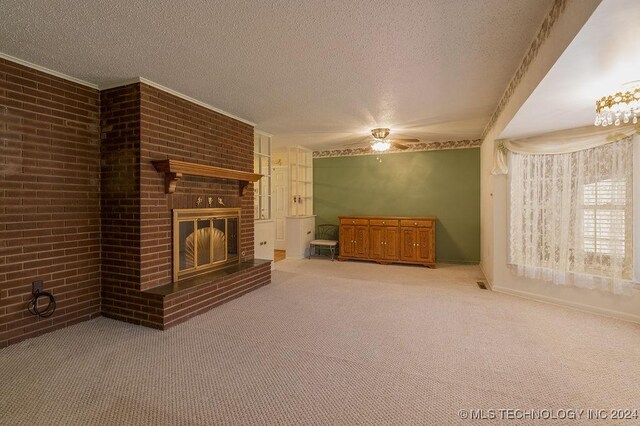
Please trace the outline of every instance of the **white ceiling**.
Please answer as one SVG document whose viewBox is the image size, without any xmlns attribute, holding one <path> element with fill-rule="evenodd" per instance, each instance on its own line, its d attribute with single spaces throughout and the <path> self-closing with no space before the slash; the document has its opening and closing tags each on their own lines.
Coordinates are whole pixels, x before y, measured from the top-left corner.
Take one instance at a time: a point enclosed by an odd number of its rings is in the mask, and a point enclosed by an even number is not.
<svg viewBox="0 0 640 426">
<path fill-rule="evenodd" d="M 511 138 L 524 137 L 559 130 L 593 125 L 595 117 L 595 101 L 618 91 L 625 82 L 640 80 L 640 54 L 638 48 L 640 41 L 640 0 L 604 0 L 598 7 L 568 47 L 500 135 L 503 138 Z"/>
<path fill-rule="evenodd" d="M 259 129 L 275 134 L 277 141 L 300 143 L 313 147 L 335 147 L 366 135 L 371 127 L 390 126 L 398 134 L 434 141 L 478 138 L 547 12 L 553 0 L 431 0 L 311 1 L 289 0 L 250 1 L 226 0 L 133 0 L 121 1 L 51 0 L 46 1 L 2 0 L 0 19 L 0 52 L 101 86 L 140 76 L 256 123 Z"/>
</svg>

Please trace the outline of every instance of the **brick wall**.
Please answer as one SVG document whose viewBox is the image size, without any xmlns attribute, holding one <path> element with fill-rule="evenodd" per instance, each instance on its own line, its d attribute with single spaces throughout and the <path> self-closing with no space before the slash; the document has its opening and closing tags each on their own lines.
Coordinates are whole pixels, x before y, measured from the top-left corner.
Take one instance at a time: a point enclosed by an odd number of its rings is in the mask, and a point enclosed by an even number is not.
<svg viewBox="0 0 640 426">
<path fill-rule="evenodd" d="M 139 289 L 140 277 L 140 117 L 140 92 L 138 83 L 126 86 L 102 91 L 100 95 L 101 101 L 101 175 L 102 259 L 102 309 L 105 314 L 130 313 L 123 308 L 120 294 L 126 294 L 127 289 Z"/>
<path fill-rule="evenodd" d="M 245 253 L 243 258 L 253 258 L 254 243 L 253 226 L 253 199 L 251 195 L 238 197 L 238 181 L 233 181 L 185 176 L 178 183 L 176 192 L 171 195 L 165 194 L 163 177 L 154 168 L 150 161 L 168 158 L 249 172 L 253 171 L 253 127 L 246 124 L 145 84 L 141 84 L 141 235 L 141 290 L 168 283 L 172 278 L 172 248 L 171 233 L 172 221 L 171 208 L 197 208 L 196 200 L 199 195 L 206 201 L 209 196 L 223 198 L 226 207 L 241 207 L 241 220 L 240 251 Z M 254 193 L 250 185 L 248 194 Z"/>
<path fill-rule="evenodd" d="M 0 58 L 0 347 L 101 314 L 133 323 L 159 328 L 165 328 L 270 282 L 269 264 L 245 262 L 237 273 L 204 281 L 176 292 L 162 295 L 147 291 L 171 284 L 171 209 L 176 208 L 196 208 L 196 197 L 222 197 L 227 207 L 241 207 L 240 248 L 243 260 L 253 260 L 253 197 L 238 195 L 238 182 L 216 179 L 183 177 L 174 195 L 165 194 L 163 176 L 152 167 L 151 160 L 169 158 L 245 171 L 253 170 L 253 127 L 147 85 L 138 83 L 99 92 Z M 44 280 L 45 289 L 57 296 L 58 308 L 54 315 L 46 319 L 33 318 L 26 310 L 33 280 Z"/>
<path fill-rule="evenodd" d="M 0 58 L 0 347 L 99 315 L 100 311 L 100 194 L 99 95 L 97 91 Z M 26 305 L 31 296 L 31 282 L 44 279 L 44 288 L 56 295 L 58 307 L 53 316 L 42 320 L 27 313 Z"/>
</svg>

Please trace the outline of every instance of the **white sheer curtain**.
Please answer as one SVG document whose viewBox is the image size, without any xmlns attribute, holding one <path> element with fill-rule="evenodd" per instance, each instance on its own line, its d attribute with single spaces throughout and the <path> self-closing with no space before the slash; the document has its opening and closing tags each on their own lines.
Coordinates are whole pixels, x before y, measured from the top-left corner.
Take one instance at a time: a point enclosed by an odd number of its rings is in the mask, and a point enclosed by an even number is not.
<svg viewBox="0 0 640 426">
<path fill-rule="evenodd" d="M 631 139 L 635 134 L 640 134 L 640 124 L 634 126 L 630 125 L 614 128 L 594 128 L 594 126 L 559 131 L 521 139 L 509 139 L 496 141 L 497 145 L 494 154 L 494 166 L 492 175 L 508 174 L 507 159 L 508 152 L 524 154 L 564 154 L 592 148 L 614 142 Z"/>
<path fill-rule="evenodd" d="M 509 262 L 519 275 L 553 282 L 557 284 L 601 289 L 618 293 L 627 292 L 633 284 L 633 209 L 632 196 L 633 146 L 630 138 L 621 141 L 564 154 L 524 154 L 509 152 L 510 198 L 510 235 Z"/>
</svg>

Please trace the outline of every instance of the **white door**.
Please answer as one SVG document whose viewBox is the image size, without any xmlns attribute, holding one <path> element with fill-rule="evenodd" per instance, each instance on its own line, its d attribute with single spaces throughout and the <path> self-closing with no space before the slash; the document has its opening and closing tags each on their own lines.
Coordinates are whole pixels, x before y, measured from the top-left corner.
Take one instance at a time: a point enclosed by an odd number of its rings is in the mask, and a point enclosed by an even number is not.
<svg viewBox="0 0 640 426">
<path fill-rule="evenodd" d="M 286 219 L 288 207 L 288 169 L 285 165 L 281 167 L 274 167 L 272 174 L 272 196 L 274 212 L 275 226 L 275 249 L 280 250 L 286 250 Z"/>
</svg>

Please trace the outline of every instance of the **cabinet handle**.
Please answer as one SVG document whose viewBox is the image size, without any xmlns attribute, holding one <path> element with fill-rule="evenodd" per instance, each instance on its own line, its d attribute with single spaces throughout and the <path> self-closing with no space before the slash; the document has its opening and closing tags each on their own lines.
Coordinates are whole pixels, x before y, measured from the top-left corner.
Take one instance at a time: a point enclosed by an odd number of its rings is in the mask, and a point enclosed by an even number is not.
<svg viewBox="0 0 640 426">
<path fill-rule="evenodd" d="M 421 244 L 417 244 L 418 248 L 420 245 Z"/>
<path fill-rule="evenodd" d="M 384 225 L 385 223 L 383 220 L 382 224 Z"/>
<path fill-rule="evenodd" d="M 352 224 L 355 224 L 355 221 L 352 221 Z"/>
<path fill-rule="evenodd" d="M 307 235 L 310 235 L 311 233 L 311 231 L 309 231 L 308 230 Z"/>
<path fill-rule="evenodd" d="M 414 222 L 414 226 L 417 226 L 417 222 Z"/>
</svg>

